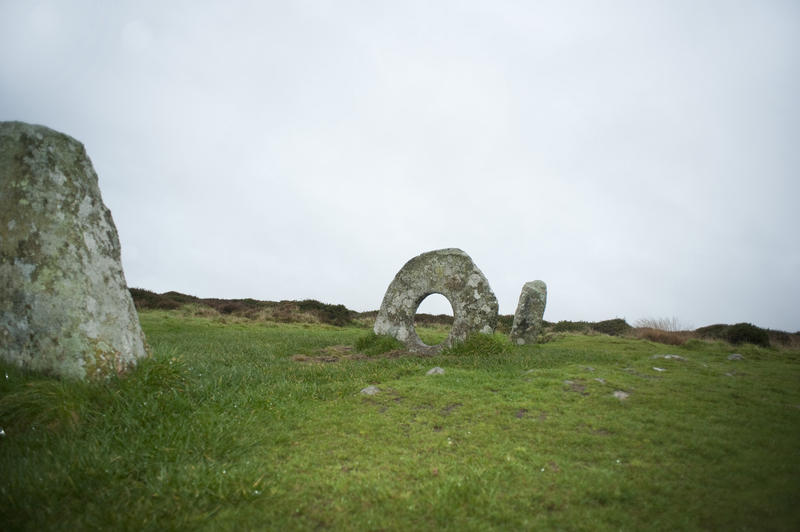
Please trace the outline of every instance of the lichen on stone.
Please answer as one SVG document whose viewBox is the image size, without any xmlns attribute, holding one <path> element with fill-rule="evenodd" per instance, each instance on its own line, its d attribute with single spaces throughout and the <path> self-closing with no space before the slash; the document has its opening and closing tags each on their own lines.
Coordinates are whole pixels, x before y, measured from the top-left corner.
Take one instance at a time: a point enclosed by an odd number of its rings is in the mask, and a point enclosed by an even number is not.
<svg viewBox="0 0 800 532">
<path fill-rule="evenodd" d="M 471 332 L 491 334 L 496 326 L 498 315 L 498 302 L 486 278 L 466 253 L 456 247 L 424 253 L 411 259 L 402 267 L 388 287 L 375 322 L 374 330 L 375 334 L 392 336 L 404 344 L 412 352 L 432 355 L 458 342 L 463 342 Z M 414 317 L 419 306 L 427 296 L 437 293 L 447 298 L 453 308 L 454 318 L 450 334 L 443 343 L 433 346 L 423 344 L 414 327 Z"/>
<path fill-rule="evenodd" d="M 547 292 L 546 284 L 540 280 L 525 283 L 522 288 L 510 335 L 511 342 L 519 345 L 536 343 L 538 336 L 542 329 L 544 312 L 546 304 Z"/>
<path fill-rule="evenodd" d="M 78 378 L 108 376 L 125 370 L 147 354 L 144 338 L 122 271 L 119 240 L 110 212 L 102 202 L 97 177 L 82 145 L 70 137 L 44 127 L 15 122 L 0 122 L 0 340 L 0 358 L 20 366 L 61 376 Z"/>
</svg>

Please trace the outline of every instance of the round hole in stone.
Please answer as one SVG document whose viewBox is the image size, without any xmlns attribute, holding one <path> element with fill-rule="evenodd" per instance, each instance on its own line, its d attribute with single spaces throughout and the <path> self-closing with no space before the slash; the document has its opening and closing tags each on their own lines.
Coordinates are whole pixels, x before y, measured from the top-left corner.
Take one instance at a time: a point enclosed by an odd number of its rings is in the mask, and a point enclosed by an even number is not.
<svg viewBox="0 0 800 532">
<path fill-rule="evenodd" d="M 452 306 L 447 298 L 441 294 L 435 293 L 426 297 L 417 308 L 414 318 L 414 326 L 418 336 L 423 343 L 430 346 L 438 345 L 446 340 L 450 333 L 452 326 L 454 313 L 453 312 Z"/>
</svg>

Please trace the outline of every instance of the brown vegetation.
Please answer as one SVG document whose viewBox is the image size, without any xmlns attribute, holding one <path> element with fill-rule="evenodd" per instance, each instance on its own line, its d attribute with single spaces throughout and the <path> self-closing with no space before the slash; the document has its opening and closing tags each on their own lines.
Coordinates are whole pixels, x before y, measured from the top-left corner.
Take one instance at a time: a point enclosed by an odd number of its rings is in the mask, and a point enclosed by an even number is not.
<svg viewBox="0 0 800 532">
<path fill-rule="evenodd" d="M 263 301 L 252 299 L 233 299 L 201 298 L 176 292 L 168 292 L 161 294 L 138 288 L 131 288 L 130 292 L 138 310 L 150 309 L 181 310 L 191 315 L 209 317 L 231 317 L 257 321 L 288 323 L 318 323 L 338 326 L 359 325 L 360 314 L 341 305 L 326 304 L 315 300 L 291 301 Z"/>
<path fill-rule="evenodd" d="M 691 331 L 670 331 L 647 327 L 638 327 L 631 330 L 631 334 L 633 337 L 659 343 L 671 345 L 683 345 L 688 340 L 697 336 Z"/>
</svg>

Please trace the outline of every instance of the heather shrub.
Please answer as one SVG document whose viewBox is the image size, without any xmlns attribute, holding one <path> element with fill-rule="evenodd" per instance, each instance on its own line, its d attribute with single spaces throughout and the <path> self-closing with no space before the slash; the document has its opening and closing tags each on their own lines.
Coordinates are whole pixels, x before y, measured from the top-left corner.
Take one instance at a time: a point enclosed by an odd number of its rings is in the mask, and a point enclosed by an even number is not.
<svg viewBox="0 0 800 532">
<path fill-rule="evenodd" d="M 452 326 L 454 317 L 452 315 L 444 314 L 435 315 L 424 313 L 417 313 L 414 317 L 414 321 L 415 325 L 426 326 L 436 326 L 434 325 Z"/>
<path fill-rule="evenodd" d="M 153 309 L 172 310 L 190 306 L 195 315 L 218 314 L 252 320 L 266 320 L 289 323 L 299 322 L 314 323 L 323 323 L 339 326 L 353 325 L 353 318 L 358 314 L 342 305 L 330 305 L 315 300 L 293 301 L 262 301 L 250 298 L 240 299 L 199 298 L 173 291 L 159 294 L 143 289 L 131 288 L 130 292 L 138 310 Z M 205 307 L 206 312 L 200 312 L 200 307 Z"/>
<path fill-rule="evenodd" d="M 607 320 L 591 324 L 591 329 L 597 332 L 614 336 L 622 335 L 631 329 L 631 326 L 623 319 L 617 318 L 615 319 Z"/>
<path fill-rule="evenodd" d="M 591 323 L 584 321 L 574 321 L 562 320 L 554 324 L 553 324 L 551 328 L 552 332 L 587 332 L 591 327 Z"/>
<path fill-rule="evenodd" d="M 726 341 L 734 345 L 748 343 L 765 347 L 769 347 L 770 343 L 769 333 L 765 330 L 749 323 L 738 323 L 734 325 L 717 324 L 700 328 L 695 331 L 696 334 L 704 338 L 708 338 Z"/>
<path fill-rule="evenodd" d="M 715 324 L 708 326 L 702 327 L 695 330 L 695 333 L 704 338 L 724 340 L 727 330 L 731 326 L 724 324 Z"/>
<path fill-rule="evenodd" d="M 343 326 L 351 324 L 354 313 L 341 304 L 335 305 L 322 303 L 316 300 L 303 300 L 298 303 L 298 307 L 301 312 L 309 312 L 317 316 L 321 322 L 339 326 Z"/>
<path fill-rule="evenodd" d="M 729 327 L 726 332 L 725 337 L 730 343 L 736 345 L 748 343 L 765 347 L 769 347 L 770 343 L 767 331 L 749 323 L 739 323 Z"/>
<path fill-rule="evenodd" d="M 172 310 L 177 309 L 186 304 L 192 302 L 195 298 L 174 292 L 170 292 L 163 294 L 158 294 L 148 290 L 137 288 L 130 288 L 129 290 L 137 310 L 151 309 Z M 184 297 L 175 297 L 176 295 Z"/>
</svg>

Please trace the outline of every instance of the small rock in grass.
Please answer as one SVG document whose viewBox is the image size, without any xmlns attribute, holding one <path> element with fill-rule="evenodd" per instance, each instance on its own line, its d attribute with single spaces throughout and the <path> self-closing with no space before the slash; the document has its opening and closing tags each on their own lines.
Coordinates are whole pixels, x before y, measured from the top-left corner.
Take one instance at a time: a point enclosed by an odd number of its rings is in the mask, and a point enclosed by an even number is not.
<svg viewBox="0 0 800 532">
<path fill-rule="evenodd" d="M 651 368 L 656 371 L 660 372 L 667 371 L 663 368 L 655 367 Z"/>
<path fill-rule="evenodd" d="M 677 360 L 684 361 L 688 360 L 686 358 L 679 355 L 673 354 L 662 354 L 660 355 L 653 355 L 652 359 L 661 358 L 671 360 Z"/>
<path fill-rule="evenodd" d="M 623 391 L 618 390 L 613 392 L 614 397 L 619 399 L 620 400 L 624 400 L 628 398 L 629 394 Z"/>
<path fill-rule="evenodd" d="M 735 353 L 730 355 L 726 358 L 729 360 L 743 360 L 744 358 L 741 354 Z"/>
<path fill-rule="evenodd" d="M 380 389 L 375 386 L 371 385 L 361 390 L 360 393 L 366 395 L 374 395 L 380 392 Z"/>
<path fill-rule="evenodd" d="M 601 378 L 595 378 L 594 380 L 602 384 L 605 384 L 605 379 Z"/>
<path fill-rule="evenodd" d="M 442 368 L 437 366 L 433 368 L 426 372 L 426 375 L 441 375 L 445 373 L 445 370 Z"/>
</svg>

